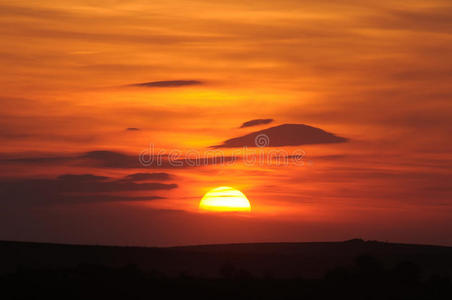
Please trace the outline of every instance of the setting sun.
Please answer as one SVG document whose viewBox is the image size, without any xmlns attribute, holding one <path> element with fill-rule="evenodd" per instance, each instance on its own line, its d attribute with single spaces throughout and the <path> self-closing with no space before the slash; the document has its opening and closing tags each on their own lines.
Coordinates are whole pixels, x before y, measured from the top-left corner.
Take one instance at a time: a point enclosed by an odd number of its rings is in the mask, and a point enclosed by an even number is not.
<svg viewBox="0 0 452 300">
<path fill-rule="evenodd" d="M 200 202 L 199 208 L 203 210 L 218 211 L 242 211 L 249 212 L 251 208 L 250 204 L 247 198 L 243 193 L 238 190 L 231 187 L 223 187 L 225 186 L 215 188 L 206 193 Z"/>
</svg>

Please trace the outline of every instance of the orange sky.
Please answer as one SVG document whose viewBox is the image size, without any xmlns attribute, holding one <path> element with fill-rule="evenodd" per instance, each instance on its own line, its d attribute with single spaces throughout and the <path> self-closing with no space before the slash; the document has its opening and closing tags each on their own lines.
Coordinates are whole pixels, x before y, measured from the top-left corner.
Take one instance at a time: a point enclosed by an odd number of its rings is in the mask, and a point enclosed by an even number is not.
<svg viewBox="0 0 452 300">
<path fill-rule="evenodd" d="M 1 186 L 0 239 L 109 244 L 164 245 L 228 242 L 336 240 L 359 237 L 372 239 L 452 245 L 452 222 L 451 149 L 452 7 L 450 1 L 235 1 L 170 1 L 118 0 L 0 1 L 0 98 Z M 282 124 L 306 124 L 348 139 L 345 143 L 335 143 L 258 148 L 263 153 L 276 149 L 289 153 L 304 151 L 303 163 L 278 166 L 263 163 L 247 164 L 241 159 L 226 165 L 148 168 L 137 165 L 139 154 L 153 146 L 156 152 L 178 151 L 181 158 L 206 151 L 226 140 Z M 232 186 L 242 191 L 252 203 L 250 215 L 199 213 L 197 207 L 204 193 L 217 186 Z M 262 118 L 274 119 L 273 123 L 239 129 L 243 122 Z M 143 180 L 130 180 L 129 174 L 144 173 L 167 173 Z M 219 148 L 225 156 L 235 155 L 233 149 Z M 67 175 L 91 174 L 85 177 L 63 177 Z"/>
</svg>

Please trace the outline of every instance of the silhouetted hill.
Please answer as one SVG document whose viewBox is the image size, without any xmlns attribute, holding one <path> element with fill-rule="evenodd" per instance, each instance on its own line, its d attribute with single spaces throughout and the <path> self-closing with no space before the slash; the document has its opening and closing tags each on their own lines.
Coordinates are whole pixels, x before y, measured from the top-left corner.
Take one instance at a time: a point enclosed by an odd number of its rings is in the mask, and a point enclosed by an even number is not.
<svg viewBox="0 0 452 300">
<path fill-rule="evenodd" d="M 384 268 L 393 268 L 403 262 L 413 262 L 421 268 L 424 277 L 434 274 L 452 274 L 452 247 L 386 243 L 374 241 L 365 241 L 357 239 L 343 242 L 276 243 L 233 244 L 174 247 L 162 248 L 66 245 L 56 244 L 20 242 L 0 242 L 0 274 L 15 272 L 18 268 L 37 269 L 75 268 L 80 265 L 99 265 L 111 268 L 118 268 L 133 265 L 146 272 L 157 272 L 170 277 L 187 276 L 210 278 L 224 276 L 228 269 L 241 270 L 256 277 L 289 278 L 322 278 L 328 271 L 341 267 L 349 267 L 353 265 L 357 257 L 365 255 L 370 256 L 381 262 Z"/>
</svg>

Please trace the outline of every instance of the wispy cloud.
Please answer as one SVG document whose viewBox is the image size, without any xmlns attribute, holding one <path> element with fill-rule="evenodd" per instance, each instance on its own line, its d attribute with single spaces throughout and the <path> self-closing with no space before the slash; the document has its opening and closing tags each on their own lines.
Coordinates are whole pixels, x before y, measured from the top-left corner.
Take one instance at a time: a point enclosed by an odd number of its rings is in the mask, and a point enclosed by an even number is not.
<svg viewBox="0 0 452 300">
<path fill-rule="evenodd" d="M 162 180 L 161 181 L 165 180 L 169 180 L 172 178 L 171 174 L 163 172 L 160 172 L 156 173 L 136 173 L 128 175 L 125 178 L 129 180 L 138 181 L 158 180 Z"/>
<path fill-rule="evenodd" d="M 274 121 L 273 119 L 254 119 L 243 123 L 240 127 L 241 128 L 250 127 L 260 125 L 268 124 Z"/>
<path fill-rule="evenodd" d="M 149 153 L 134 154 L 105 150 L 95 150 L 79 154 L 67 155 L 50 154 L 45 156 L 27 156 L 17 157 L 5 156 L 0 159 L 0 164 L 23 164 L 40 166 L 55 165 L 60 165 L 79 166 L 95 168 L 130 169 L 177 169 L 192 168 L 219 164 L 235 162 L 240 158 L 233 156 L 223 156 L 190 158 L 180 157 L 172 157 L 171 159 L 165 154 L 160 155 Z M 143 177 L 148 175 L 139 175 Z"/>
<path fill-rule="evenodd" d="M 45 179 L 39 178 L 4 179 L 0 180 L 0 195 L 6 205 L 19 205 L 24 202 L 31 205 L 54 204 L 70 204 L 76 202 L 139 201 L 157 199 L 162 197 L 153 195 L 145 196 L 126 196 L 116 193 L 125 192 L 148 192 L 162 190 L 171 190 L 177 188 L 178 184 L 152 183 L 138 183 L 132 178 L 127 177 L 123 178 L 114 178 L 89 174 L 65 174 L 54 178 Z"/>
<path fill-rule="evenodd" d="M 196 80 L 172 80 L 170 81 L 159 81 L 147 82 L 131 84 L 127 85 L 129 87 L 135 87 L 154 88 L 174 88 L 188 86 L 198 85 L 202 85 L 204 83 L 203 82 Z"/>
</svg>

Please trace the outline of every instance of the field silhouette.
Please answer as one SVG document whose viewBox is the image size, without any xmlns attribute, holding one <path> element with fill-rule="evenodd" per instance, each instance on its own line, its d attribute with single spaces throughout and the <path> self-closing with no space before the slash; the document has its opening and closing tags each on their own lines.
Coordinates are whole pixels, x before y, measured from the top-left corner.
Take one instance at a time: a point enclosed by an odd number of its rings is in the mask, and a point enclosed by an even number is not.
<svg viewBox="0 0 452 300">
<path fill-rule="evenodd" d="M 385 243 L 358 239 L 344 242 L 308 243 L 271 243 L 215 245 L 160 248 L 63 245 L 15 242 L 0 242 L 0 286 L 3 299 L 192 299 L 416 299 L 452 299 L 452 287 L 449 279 L 452 269 L 452 248 L 447 247 Z"/>
</svg>

